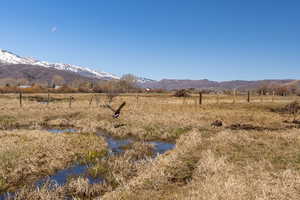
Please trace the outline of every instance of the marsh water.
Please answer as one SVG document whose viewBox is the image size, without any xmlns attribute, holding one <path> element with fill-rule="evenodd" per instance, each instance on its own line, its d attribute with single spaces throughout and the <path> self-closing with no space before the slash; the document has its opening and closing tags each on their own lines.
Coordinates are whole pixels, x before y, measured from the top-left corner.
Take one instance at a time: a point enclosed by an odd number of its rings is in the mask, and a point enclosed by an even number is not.
<svg viewBox="0 0 300 200">
<path fill-rule="evenodd" d="M 46 129 L 48 132 L 53 133 L 59 134 L 60 133 L 74 133 L 79 131 L 73 128 L 57 129 L 59 128 L 52 128 L 50 129 Z"/>
<path fill-rule="evenodd" d="M 135 138 L 117 138 L 110 135 L 101 131 L 100 131 L 96 134 L 99 136 L 100 136 L 104 137 L 108 145 L 109 150 L 113 153 L 120 153 L 124 151 L 122 148 L 139 140 Z M 162 154 L 169 150 L 173 149 L 175 146 L 175 144 L 173 143 L 161 141 L 152 140 L 154 141 L 151 141 L 145 142 L 151 144 L 154 146 L 154 151 L 155 155 L 160 154 Z"/>
<path fill-rule="evenodd" d="M 58 171 L 54 174 L 40 179 L 40 180 L 36 181 L 35 186 L 39 188 L 47 182 L 55 183 L 60 186 L 65 185 L 70 177 L 79 176 L 85 176 L 89 167 L 91 167 L 88 165 L 76 164 L 72 166 Z M 118 138 L 114 137 L 103 131 L 98 131 L 97 134 L 100 137 L 104 137 L 108 146 L 109 152 L 109 156 L 113 156 L 120 153 L 124 152 L 124 147 L 137 141 L 139 141 L 135 138 Z M 165 153 L 165 152 L 174 148 L 176 144 L 162 141 L 156 141 L 154 140 L 146 142 L 154 146 L 154 150 L 155 156 Z M 71 128 L 60 129 L 56 128 L 46 129 L 49 132 L 55 134 L 70 133 L 74 133 L 79 131 L 77 129 Z M 95 178 L 88 176 L 85 177 L 89 180 L 90 184 L 100 183 L 104 180 L 100 178 Z M 0 200 L 5 200 L 7 197 L 7 195 L 13 196 L 14 192 L 9 194 L 5 194 L 0 195 Z"/>
</svg>

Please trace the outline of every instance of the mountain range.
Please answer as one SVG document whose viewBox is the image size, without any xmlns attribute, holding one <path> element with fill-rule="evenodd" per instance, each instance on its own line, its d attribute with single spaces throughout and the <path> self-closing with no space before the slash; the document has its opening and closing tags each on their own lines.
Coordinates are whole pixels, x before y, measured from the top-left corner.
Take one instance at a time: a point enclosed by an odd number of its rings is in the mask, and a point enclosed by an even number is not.
<svg viewBox="0 0 300 200">
<path fill-rule="evenodd" d="M 42 83 L 47 84 L 52 83 L 54 79 L 58 77 L 63 80 L 64 83 L 71 83 L 74 81 L 89 81 L 106 80 L 121 79 L 119 77 L 107 72 L 101 72 L 85 67 L 75 65 L 42 61 L 29 57 L 22 57 L 11 52 L 0 49 L 0 85 L 5 83 L 9 80 L 15 80 L 16 82 L 22 80 L 30 84 L 35 83 Z M 266 80 L 246 81 L 242 80 L 226 81 L 219 82 L 206 79 L 196 80 L 180 79 L 164 79 L 157 81 L 151 79 L 139 77 L 137 82 L 140 87 L 147 88 L 158 88 L 168 90 L 189 88 L 202 89 L 235 89 L 233 88 L 242 89 L 254 89 L 264 85 L 281 85 L 285 86 L 290 85 L 296 85 L 300 86 L 300 81 L 288 79 L 276 80 Z"/>
<path fill-rule="evenodd" d="M 223 90 L 236 89 L 243 90 L 247 90 L 256 89 L 262 86 L 269 86 L 273 85 L 282 86 L 287 86 L 296 85 L 300 87 L 300 82 L 297 80 L 290 79 L 274 80 L 261 80 L 247 81 L 243 80 L 223 81 L 219 82 L 215 81 L 211 81 L 207 79 L 197 80 L 192 80 L 184 79 L 186 80 L 172 79 L 163 79 L 159 81 L 146 82 L 140 85 L 144 86 L 142 87 L 150 88 L 154 88 L 158 89 L 158 88 L 167 90 L 182 89 L 192 88 L 199 89 Z"/>
<path fill-rule="evenodd" d="M 95 79 L 119 79 L 119 77 L 109 73 L 103 72 L 99 72 L 86 67 L 83 67 L 69 64 L 57 63 L 51 63 L 44 61 L 40 61 L 36 59 L 28 57 L 22 57 L 15 54 L 11 52 L 4 50 L 0 50 L 0 65 L 19 65 L 20 68 L 22 65 L 44 67 L 44 68 L 55 69 L 67 72 L 71 72 L 75 73 L 84 77 Z"/>
</svg>

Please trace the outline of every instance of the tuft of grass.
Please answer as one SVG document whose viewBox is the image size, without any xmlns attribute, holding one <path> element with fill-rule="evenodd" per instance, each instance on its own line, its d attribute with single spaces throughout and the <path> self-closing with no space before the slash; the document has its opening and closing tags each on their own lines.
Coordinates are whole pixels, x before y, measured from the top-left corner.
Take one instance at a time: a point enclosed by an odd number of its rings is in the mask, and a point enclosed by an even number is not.
<svg viewBox="0 0 300 200">
<path fill-rule="evenodd" d="M 83 160 L 84 164 L 85 163 L 91 164 L 94 163 L 99 160 L 107 156 L 108 154 L 108 153 L 107 149 L 103 149 L 100 151 L 90 151 L 88 152 Z"/>
<path fill-rule="evenodd" d="M 181 127 L 177 128 L 171 129 L 171 136 L 173 137 L 173 141 L 174 140 L 178 138 L 182 135 L 192 130 L 192 127 Z"/>
<path fill-rule="evenodd" d="M 5 131 L 5 129 L 14 128 L 18 126 L 17 119 L 13 116 L 6 115 L 2 115 L 1 117 L 0 115 L 0 129 L 4 129 Z"/>
<path fill-rule="evenodd" d="M 0 177 L 0 193 L 6 190 L 7 186 L 6 181 L 4 177 Z"/>
<path fill-rule="evenodd" d="M 98 162 L 97 164 L 88 169 L 88 174 L 93 177 L 96 178 L 102 178 L 106 177 L 109 172 L 109 167 L 107 163 L 103 162 Z"/>
</svg>

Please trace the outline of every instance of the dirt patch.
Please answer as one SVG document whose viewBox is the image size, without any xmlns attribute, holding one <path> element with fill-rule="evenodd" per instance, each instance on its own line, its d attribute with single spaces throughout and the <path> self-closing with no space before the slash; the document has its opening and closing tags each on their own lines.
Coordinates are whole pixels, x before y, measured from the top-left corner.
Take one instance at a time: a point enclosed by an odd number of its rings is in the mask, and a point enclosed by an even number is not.
<svg viewBox="0 0 300 200">
<path fill-rule="evenodd" d="M 293 124 L 297 124 L 300 125 L 300 120 L 293 120 L 292 122 Z"/>
<path fill-rule="evenodd" d="M 295 124 L 294 124 L 292 125 L 288 125 L 284 128 L 289 129 L 300 129 L 300 125 L 298 124 L 299 125 Z"/>
<path fill-rule="evenodd" d="M 272 130 L 277 130 L 279 129 L 272 128 L 262 127 L 256 126 L 249 124 L 245 124 L 235 123 L 237 124 L 233 124 L 227 127 L 228 128 L 232 130 L 251 130 L 260 131 L 269 130 L 274 131 Z"/>
<path fill-rule="evenodd" d="M 215 127 L 219 127 L 223 126 L 223 122 L 220 120 L 216 120 L 210 124 L 212 125 L 210 126 Z"/>
<path fill-rule="evenodd" d="M 287 129 L 295 129 L 293 128 L 299 129 L 300 127 L 300 121 L 298 120 L 288 121 L 290 120 L 284 120 L 283 123 L 287 124 L 289 124 L 284 127 Z"/>
</svg>

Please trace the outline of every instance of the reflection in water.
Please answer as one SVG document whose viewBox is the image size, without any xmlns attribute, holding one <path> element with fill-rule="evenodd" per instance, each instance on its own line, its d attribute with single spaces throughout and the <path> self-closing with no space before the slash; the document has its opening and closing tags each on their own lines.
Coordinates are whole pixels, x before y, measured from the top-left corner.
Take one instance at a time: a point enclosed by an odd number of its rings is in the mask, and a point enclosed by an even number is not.
<svg viewBox="0 0 300 200">
<path fill-rule="evenodd" d="M 164 142 L 158 141 L 153 141 L 149 142 L 149 143 L 154 145 L 154 149 L 155 153 L 163 154 L 167 151 L 172 149 L 175 148 L 175 144 L 171 143 Z"/>
<path fill-rule="evenodd" d="M 53 133 L 59 134 L 60 133 L 74 133 L 79 131 L 73 128 L 63 129 L 58 129 L 52 128 L 54 129 L 47 129 L 48 132 Z"/>
<path fill-rule="evenodd" d="M 39 188 L 48 181 L 53 182 L 60 186 L 65 185 L 70 177 L 75 176 L 84 176 L 86 173 L 89 166 L 87 165 L 82 165 L 78 164 L 66 169 L 59 170 L 58 172 L 53 175 L 38 180 L 35 184 Z M 104 137 L 108 145 L 109 150 L 111 156 L 117 154 L 121 153 L 124 151 L 123 147 L 133 143 L 133 142 L 138 141 L 132 138 L 123 139 L 115 138 L 105 133 L 97 133 L 98 136 Z M 171 149 L 175 148 L 176 144 L 160 141 L 150 141 L 146 143 L 154 145 L 154 150 L 155 154 L 162 154 Z M 79 131 L 73 128 L 61 129 L 57 129 L 54 128 L 50 129 L 46 129 L 51 133 L 57 134 L 64 133 L 74 133 Z M 95 179 L 94 177 L 86 176 L 90 184 L 100 183 L 104 180 L 100 178 Z M 7 194 L 0 195 L 0 200 L 4 200 L 7 198 Z M 10 193 L 11 197 L 15 193 Z"/>
<path fill-rule="evenodd" d="M 123 147 L 128 145 L 134 142 L 133 141 L 132 139 L 120 139 L 114 138 L 108 135 L 104 134 L 96 134 L 99 136 L 103 136 L 105 139 L 108 145 L 109 150 L 111 154 L 113 154 L 120 153 L 124 151 L 122 148 Z"/>
<path fill-rule="evenodd" d="M 48 181 L 54 182 L 60 186 L 61 186 L 67 183 L 69 177 L 73 176 L 77 176 L 84 175 L 89 167 L 88 165 L 76 165 L 72 167 L 66 169 L 60 170 L 58 172 L 51 176 L 41 179 L 34 184 L 38 187 L 44 186 L 42 185 Z M 88 179 L 90 184 L 99 183 L 103 181 L 102 179 L 98 178 L 96 179 L 92 177 L 88 176 L 86 178 Z"/>
</svg>

